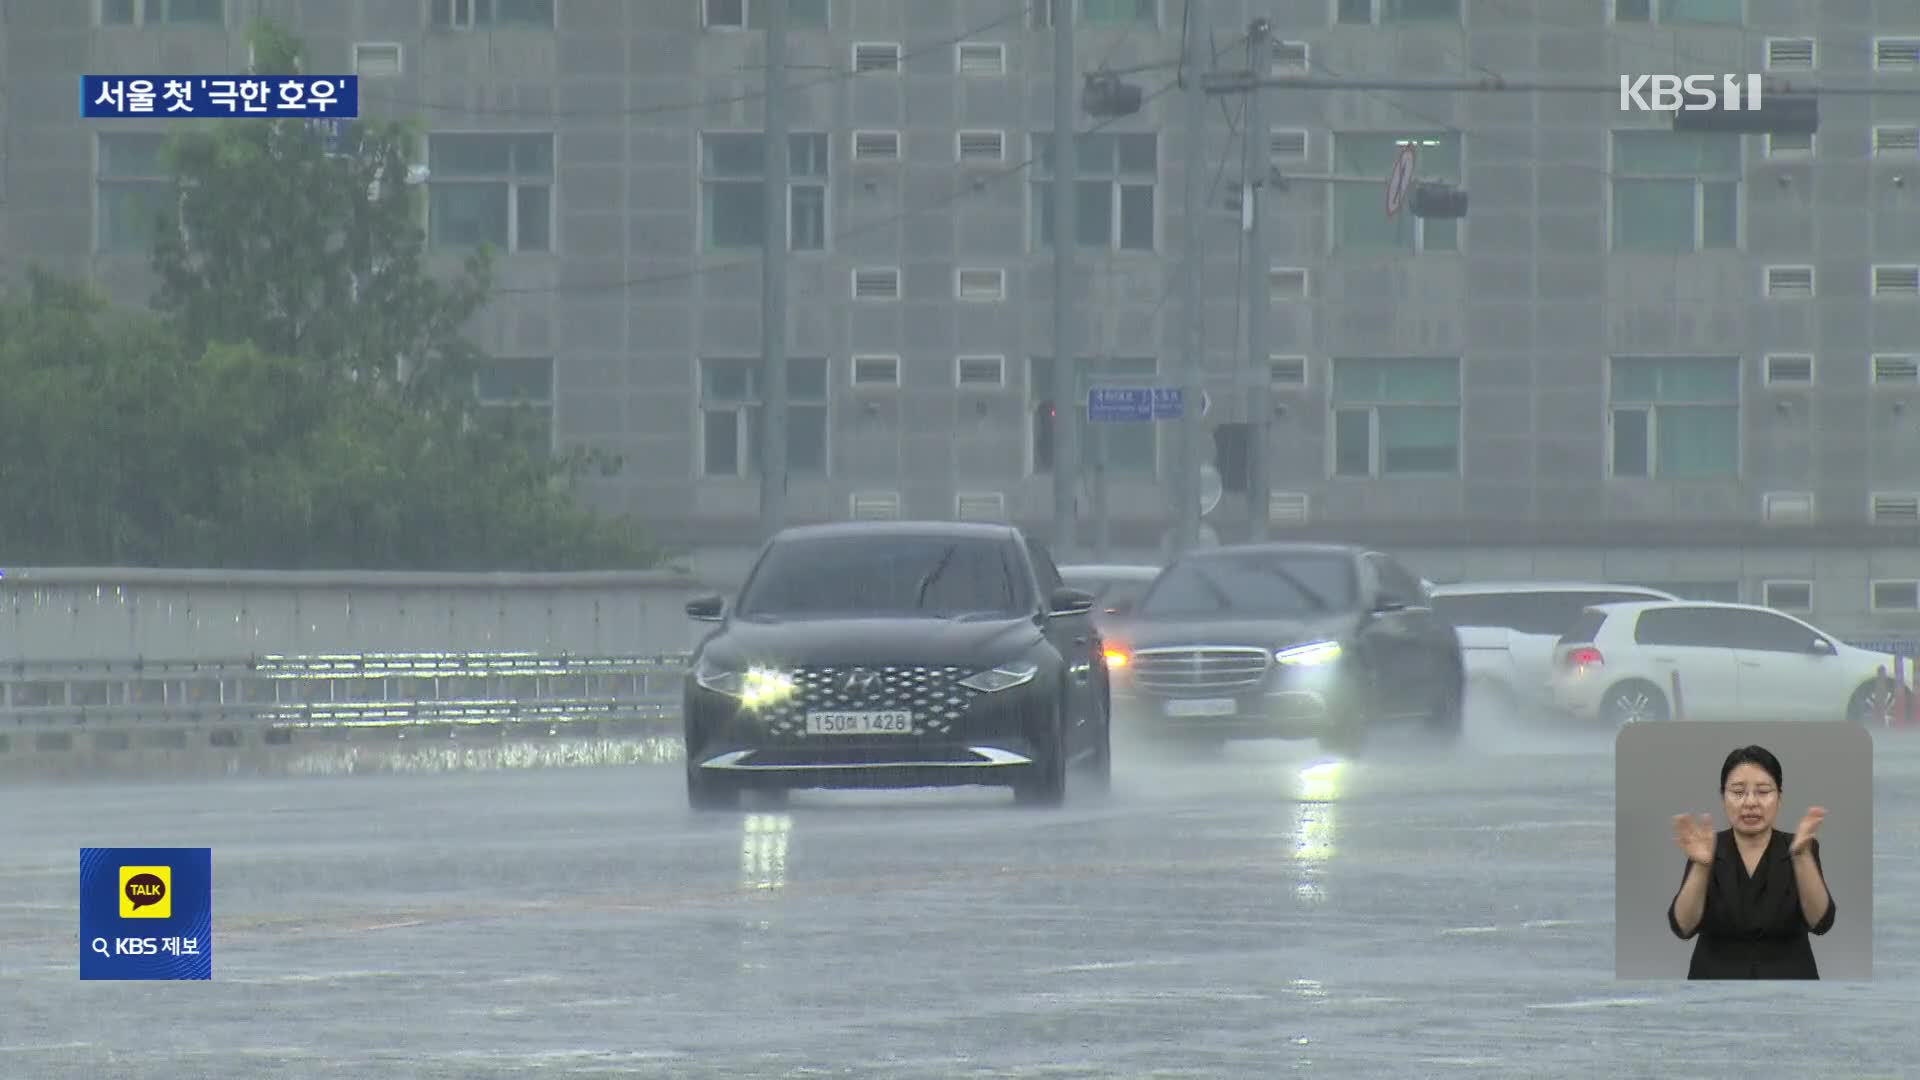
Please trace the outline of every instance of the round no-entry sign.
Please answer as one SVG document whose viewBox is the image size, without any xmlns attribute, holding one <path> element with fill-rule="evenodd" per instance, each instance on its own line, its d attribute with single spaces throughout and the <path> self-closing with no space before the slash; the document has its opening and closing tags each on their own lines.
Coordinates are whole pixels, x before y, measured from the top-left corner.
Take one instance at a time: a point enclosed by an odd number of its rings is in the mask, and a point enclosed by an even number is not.
<svg viewBox="0 0 1920 1080">
<path fill-rule="evenodd" d="M 1392 218 L 1401 210 L 1414 183 L 1416 156 L 1416 146 L 1410 143 L 1401 147 L 1387 181 L 1385 210 L 1388 218 Z"/>
</svg>

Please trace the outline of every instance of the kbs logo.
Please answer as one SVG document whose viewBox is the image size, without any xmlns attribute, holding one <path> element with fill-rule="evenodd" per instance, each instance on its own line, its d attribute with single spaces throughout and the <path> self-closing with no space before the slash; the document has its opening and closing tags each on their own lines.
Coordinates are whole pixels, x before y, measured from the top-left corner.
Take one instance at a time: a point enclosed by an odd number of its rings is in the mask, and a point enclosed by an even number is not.
<svg viewBox="0 0 1920 1080">
<path fill-rule="evenodd" d="M 169 919 L 172 915 L 171 889 L 172 869 L 168 866 L 121 866 L 119 873 L 120 888 L 119 913 L 121 918 L 144 918 Z"/>
<path fill-rule="evenodd" d="M 1699 75 L 1684 77 L 1668 75 L 1620 76 L 1620 111 L 1676 112 L 1681 111 L 1760 111 L 1763 107 L 1762 77 L 1756 74 L 1742 75 L 1729 74 L 1722 76 Z"/>
</svg>

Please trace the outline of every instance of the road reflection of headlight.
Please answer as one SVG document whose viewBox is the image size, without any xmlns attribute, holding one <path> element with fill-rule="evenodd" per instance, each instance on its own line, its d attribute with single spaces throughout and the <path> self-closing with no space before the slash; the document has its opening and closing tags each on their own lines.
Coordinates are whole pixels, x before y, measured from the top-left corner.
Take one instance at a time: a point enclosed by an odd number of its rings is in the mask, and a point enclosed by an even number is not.
<svg viewBox="0 0 1920 1080">
<path fill-rule="evenodd" d="M 1335 841 L 1337 802 L 1341 793 L 1341 783 L 1347 767 L 1345 763 L 1329 762 L 1314 765 L 1301 771 L 1299 798 L 1293 832 L 1294 840 L 1293 860 L 1296 871 L 1296 898 L 1305 903 L 1321 903 L 1327 899 L 1320 879 L 1324 866 L 1337 852 Z"/>
<path fill-rule="evenodd" d="M 784 887 L 786 880 L 787 858 L 792 826 L 792 816 L 783 814 L 749 814 L 743 820 L 742 869 L 742 889 L 747 890 L 776 890 Z"/>
<path fill-rule="evenodd" d="M 1336 800 L 1340 793 L 1341 783 L 1348 765 L 1343 762 L 1325 762 L 1303 769 L 1300 774 L 1300 784 L 1299 799 L 1304 802 L 1328 802 Z"/>
</svg>

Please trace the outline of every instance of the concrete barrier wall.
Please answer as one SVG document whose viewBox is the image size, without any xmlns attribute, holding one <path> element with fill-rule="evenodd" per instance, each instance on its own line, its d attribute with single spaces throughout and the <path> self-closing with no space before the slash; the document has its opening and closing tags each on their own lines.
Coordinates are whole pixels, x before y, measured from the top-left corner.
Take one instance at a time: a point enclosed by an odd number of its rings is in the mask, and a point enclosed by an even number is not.
<svg viewBox="0 0 1920 1080">
<path fill-rule="evenodd" d="M 636 656 L 684 653 L 698 640 L 700 625 L 686 619 L 683 604 L 693 596 L 717 590 L 692 577 L 668 572 L 553 574 L 445 574 L 107 569 L 8 569 L 0 573 L 0 663 L 43 661 L 209 660 L 271 654 L 474 652 Z"/>
</svg>

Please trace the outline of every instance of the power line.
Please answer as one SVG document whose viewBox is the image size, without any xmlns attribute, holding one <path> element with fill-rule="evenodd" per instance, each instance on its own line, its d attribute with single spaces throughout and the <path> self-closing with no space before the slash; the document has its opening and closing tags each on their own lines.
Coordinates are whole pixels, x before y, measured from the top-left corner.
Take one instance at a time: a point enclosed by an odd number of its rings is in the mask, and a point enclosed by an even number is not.
<svg viewBox="0 0 1920 1080">
<path fill-rule="evenodd" d="M 459 104 L 413 100 L 397 96 L 374 93 L 364 95 L 369 102 L 432 112 L 477 116 L 505 116 L 547 120 L 581 118 L 628 118 L 700 111 L 708 108 L 764 100 L 765 88 L 738 94 L 628 108 L 582 110 L 485 108 Z M 1023 0 L 1014 9 L 988 22 L 971 28 L 958 35 L 931 40 L 900 52 L 900 67 L 910 59 L 943 51 L 1024 18 L 1028 7 Z M 867 77 L 900 74 L 898 66 L 874 71 L 857 70 L 841 71 L 788 85 L 787 93 L 799 93 L 821 86 Z"/>
<path fill-rule="evenodd" d="M 494 289 L 496 295 L 573 294 L 627 291 L 700 278 L 708 275 L 758 266 L 761 256 L 753 255 L 734 260 L 667 273 L 598 284 Z M 877 230 L 891 227 L 917 215 L 946 208 L 976 193 L 979 187 L 1020 174 L 1039 162 L 1041 155 L 1035 154 L 1018 163 L 989 172 L 984 177 L 926 205 L 908 208 L 895 214 L 834 233 L 830 239 L 836 243 Z M 1142 107 L 1180 87 L 1177 79 L 1142 97 Z M 1101 121 L 1079 135 L 1098 134 L 1127 116 L 1114 116 Z"/>
</svg>

